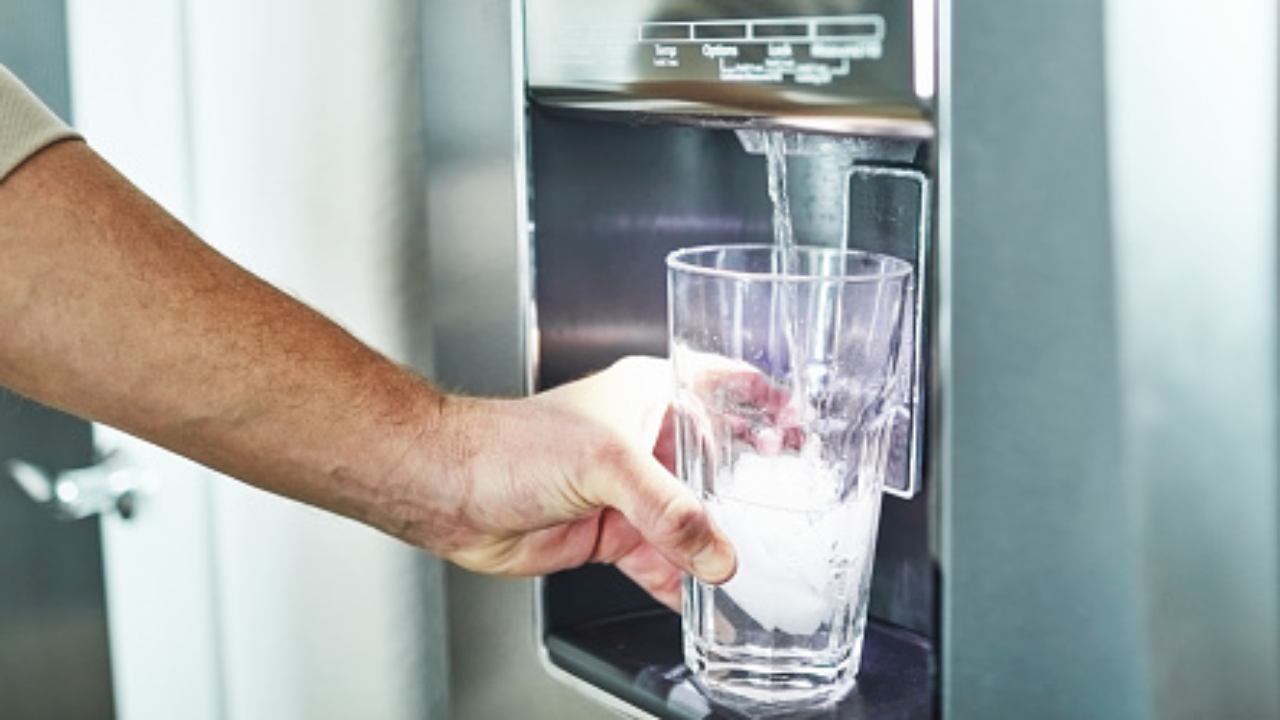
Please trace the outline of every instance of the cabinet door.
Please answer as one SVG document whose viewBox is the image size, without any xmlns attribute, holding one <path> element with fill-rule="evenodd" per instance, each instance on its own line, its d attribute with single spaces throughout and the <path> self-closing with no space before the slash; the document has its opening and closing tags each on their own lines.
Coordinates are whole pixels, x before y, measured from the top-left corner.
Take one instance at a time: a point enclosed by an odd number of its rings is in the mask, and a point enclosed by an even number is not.
<svg viewBox="0 0 1280 720">
<path fill-rule="evenodd" d="M 178 717 L 207 720 L 224 717 L 211 497 L 214 473 L 161 449 L 101 426 L 94 426 L 94 437 L 99 455 L 114 455 L 116 465 L 136 487 L 131 518 L 110 511 L 102 521 L 102 542 L 116 711 L 121 720 L 158 720 Z M 179 0 L 123 0 L 106 4 L 92 0 L 68 0 L 67 17 L 72 98 L 77 127 L 105 159 L 180 220 L 193 223 L 185 48 L 184 3 Z"/>
<path fill-rule="evenodd" d="M 49 475 L 91 463 L 93 454 L 90 424 L 0 389 L 0 715 L 9 720 L 60 718 L 69 720 L 113 718 L 112 682 L 98 520 L 92 517 L 72 522 L 62 521 L 30 498 L 12 479 L 11 465 L 16 462 Z M 69 118 L 70 101 L 64 4 L 61 0 L 0 0 L 0 62 L 20 77 L 60 116 Z"/>
<path fill-rule="evenodd" d="M 16 461 L 54 473 L 88 463 L 92 454 L 89 424 L 0 390 L 0 715 L 10 720 L 34 720 L 54 717 L 69 720 L 112 718 L 112 675 L 109 663 L 107 622 L 97 517 L 64 522 L 27 496 L 11 478 L 10 465 Z"/>
</svg>

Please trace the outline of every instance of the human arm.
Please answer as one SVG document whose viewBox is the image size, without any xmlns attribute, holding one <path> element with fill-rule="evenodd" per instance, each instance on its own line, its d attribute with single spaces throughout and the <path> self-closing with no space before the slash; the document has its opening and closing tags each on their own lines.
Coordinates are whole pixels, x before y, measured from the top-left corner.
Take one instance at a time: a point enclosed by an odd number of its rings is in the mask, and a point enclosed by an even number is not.
<svg viewBox="0 0 1280 720">
<path fill-rule="evenodd" d="M 656 371 L 644 362 L 625 363 L 572 389 L 524 400 L 484 400 L 449 397 L 369 349 L 330 322 L 224 259 L 119 176 L 81 142 L 69 141 L 47 147 L 0 184 L 0 382 L 41 401 L 129 431 L 265 489 L 355 518 L 476 570 L 522 574 L 543 572 L 592 560 L 613 561 L 668 603 L 677 597 L 675 568 L 694 569 L 694 557 L 710 546 L 715 561 L 699 564 L 705 578 L 720 581 L 732 572 L 732 554 L 696 501 L 648 453 L 638 419 L 660 411 L 651 395 L 646 406 L 595 402 L 612 387 L 656 383 Z"/>
</svg>

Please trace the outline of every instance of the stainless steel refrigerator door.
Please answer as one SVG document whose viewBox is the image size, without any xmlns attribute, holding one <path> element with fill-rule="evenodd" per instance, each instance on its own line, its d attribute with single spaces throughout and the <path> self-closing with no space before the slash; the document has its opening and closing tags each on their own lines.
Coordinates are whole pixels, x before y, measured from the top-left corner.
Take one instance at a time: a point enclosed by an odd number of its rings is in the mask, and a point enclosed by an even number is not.
<svg viewBox="0 0 1280 720">
<path fill-rule="evenodd" d="M 1230 10 L 1196 18 L 1199 7 L 1185 0 L 1162 4 L 1159 14 L 1138 0 L 1118 0 L 1106 3 L 1108 111 L 1126 471 L 1141 500 L 1149 715 L 1176 720 L 1204 717 L 1280 717 L 1280 612 L 1277 480 L 1280 476 L 1280 346 L 1280 267 L 1277 250 L 1278 153 L 1280 94 L 1280 13 L 1270 0 L 1233 3 Z"/>
<path fill-rule="evenodd" d="M 1276 580 L 1277 344 L 1276 182 L 1277 20 L 1274 2 L 1239 3 L 1218 14 L 1187 2 L 1010 3 L 999 0 L 943 2 L 944 69 L 941 86 L 942 206 L 943 389 L 946 435 L 942 440 L 943 712 L 948 717 L 1275 717 L 1280 710 Z"/>
<path fill-rule="evenodd" d="M 943 716 L 959 718 L 1078 717 L 1143 718 L 1141 571 L 1136 528 L 1141 510 L 1123 475 L 1114 265 L 1108 184 L 1101 2 L 1010 3 L 999 0 L 948 2 L 942 16 L 945 61 L 940 88 L 941 162 L 940 258 L 944 329 L 942 395 L 941 553 L 943 578 Z"/>
</svg>

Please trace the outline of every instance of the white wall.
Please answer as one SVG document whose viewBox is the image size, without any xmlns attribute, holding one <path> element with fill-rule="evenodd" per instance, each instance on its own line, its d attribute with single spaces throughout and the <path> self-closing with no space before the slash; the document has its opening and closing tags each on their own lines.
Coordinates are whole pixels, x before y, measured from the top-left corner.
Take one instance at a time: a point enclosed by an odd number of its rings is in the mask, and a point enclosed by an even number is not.
<svg viewBox="0 0 1280 720">
<path fill-rule="evenodd" d="M 418 3 L 408 0 L 345 2 L 337 0 L 127 0 L 109 5 L 73 0 L 71 9 L 77 68 L 76 114 L 95 119 L 83 129 L 113 162 L 166 180 L 144 184 L 221 251 L 333 318 L 395 359 L 420 365 L 427 356 L 422 207 L 423 185 Z M 213 579 L 216 681 L 221 697 L 213 718 L 446 718 L 448 689 L 442 571 L 438 561 L 359 525 L 254 490 L 226 478 L 215 478 L 192 511 L 208 521 L 207 553 L 190 553 L 187 562 L 204 563 Z M 174 93 L 162 118 L 152 114 L 157 86 Z M 168 680 L 155 672 L 132 688 L 144 696 Z M 121 703 L 123 720 L 160 718 Z"/>
<path fill-rule="evenodd" d="M 414 2 L 191 0 L 188 21 L 195 177 L 201 231 L 212 243 L 270 281 L 297 295 L 397 359 L 408 360 L 413 353 L 406 326 L 418 317 L 404 311 L 402 288 L 415 281 L 413 245 L 421 240 L 421 150 L 417 8 Z M 217 486 L 214 499 L 223 613 L 227 705 L 230 718 L 420 718 L 441 701 L 446 688 L 440 567 L 419 553 L 360 526 L 230 483 Z"/>
</svg>

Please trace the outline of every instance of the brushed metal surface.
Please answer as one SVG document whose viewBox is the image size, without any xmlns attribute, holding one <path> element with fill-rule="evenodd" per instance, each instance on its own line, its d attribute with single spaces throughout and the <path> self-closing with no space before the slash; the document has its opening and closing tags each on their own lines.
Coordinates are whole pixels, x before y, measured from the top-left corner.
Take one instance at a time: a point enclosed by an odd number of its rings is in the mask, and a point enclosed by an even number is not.
<svg viewBox="0 0 1280 720">
<path fill-rule="evenodd" d="M 932 54 L 917 55 L 917 45 L 933 48 L 933 4 L 895 0 L 804 0 L 757 2 L 734 0 L 530 0 L 527 5 L 529 83 L 531 92 L 543 104 L 634 112 L 735 118 L 748 117 L 759 123 L 892 135 L 927 136 L 933 131 L 928 119 L 934 88 Z"/>
<path fill-rule="evenodd" d="M 941 462 L 943 609 L 943 716 L 958 718 L 1136 718 L 1145 716 L 1141 625 L 1142 577 L 1136 529 L 1143 514 L 1122 470 L 1115 275 L 1108 188 L 1101 2 L 1009 3 L 1002 0 L 964 0 L 943 14 L 942 37 L 950 37 L 950 78 L 944 71 L 940 104 L 942 128 L 941 216 L 942 301 L 950 304 L 943 342 L 950 352 L 940 405 L 949 441 L 937 456 Z"/>
</svg>

